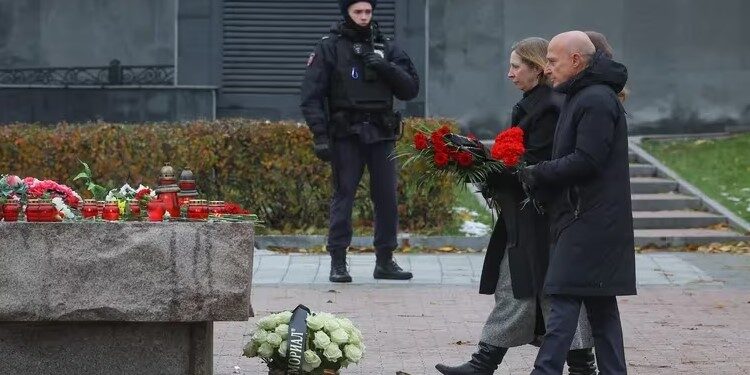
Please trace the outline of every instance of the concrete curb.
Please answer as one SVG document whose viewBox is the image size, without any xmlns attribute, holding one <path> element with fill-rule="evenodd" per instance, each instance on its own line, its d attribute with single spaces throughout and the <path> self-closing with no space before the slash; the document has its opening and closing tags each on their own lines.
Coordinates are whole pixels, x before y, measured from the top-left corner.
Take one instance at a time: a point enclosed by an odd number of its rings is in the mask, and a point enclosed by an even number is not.
<svg viewBox="0 0 750 375">
<path fill-rule="evenodd" d="M 740 232 L 740 234 L 746 234 L 750 233 L 750 223 L 738 216 L 728 209 L 705 194 L 700 190 L 682 178 L 675 172 L 668 167 L 641 147 L 642 140 L 651 138 L 660 139 L 670 139 L 666 136 L 660 136 L 656 137 L 631 137 L 629 140 L 629 147 L 637 156 L 641 160 L 651 164 L 656 167 L 658 174 L 664 176 L 674 179 L 677 183 L 679 192 L 691 194 L 700 199 L 702 206 L 711 212 L 722 215 L 727 218 L 731 226 Z M 711 134 L 710 137 L 716 137 L 716 134 Z"/>
<path fill-rule="evenodd" d="M 399 245 L 403 245 L 406 241 L 411 247 L 425 247 L 436 248 L 450 246 L 461 248 L 469 248 L 477 250 L 481 250 L 485 249 L 489 240 L 489 236 L 475 237 L 443 236 L 427 236 L 404 234 L 399 234 L 398 239 Z M 255 246 L 259 249 L 267 249 L 271 247 L 303 248 L 307 248 L 325 245 L 328 237 L 320 235 L 272 235 L 260 236 L 255 236 Z M 352 238 L 351 246 L 360 247 L 371 247 L 373 243 L 373 236 L 359 236 Z"/>
</svg>

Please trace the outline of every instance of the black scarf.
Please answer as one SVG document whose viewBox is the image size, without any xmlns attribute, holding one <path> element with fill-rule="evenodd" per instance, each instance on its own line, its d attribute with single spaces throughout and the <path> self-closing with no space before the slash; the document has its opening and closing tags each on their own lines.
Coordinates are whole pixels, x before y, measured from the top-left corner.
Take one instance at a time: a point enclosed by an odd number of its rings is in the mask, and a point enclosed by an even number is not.
<svg viewBox="0 0 750 375">
<path fill-rule="evenodd" d="M 341 26 L 341 33 L 349 39 L 354 42 L 367 42 L 372 40 L 373 32 L 375 28 L 372 22 L 366 26 L 360 26 L 355 22 L 347 15 L 345 18 L 345 20 Z"/>
</svg>

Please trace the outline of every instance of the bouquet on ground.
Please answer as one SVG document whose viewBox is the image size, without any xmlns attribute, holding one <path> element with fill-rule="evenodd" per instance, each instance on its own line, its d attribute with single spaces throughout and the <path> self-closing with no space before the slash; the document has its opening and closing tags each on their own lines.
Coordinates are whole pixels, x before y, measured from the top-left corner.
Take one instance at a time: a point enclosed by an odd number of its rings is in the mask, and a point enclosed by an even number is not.
<svg viewBox="0 0 750 375">
<path fill-rule="evenodd" d="M 491 149 L 487 150 L 483 144 L 473 136 L 464 136 L 454 133 L 446 124 L 435 130 L 431 130 L 425 127 L 417 128 L 412 141 L 408 144 L 402 144 L 398 148 L 394 157 L 405 159 L 404 165 L 411 163 L 418 163 L 422 165 L 425 173 L 422 178 L 427 179 L 436 178 L 447 174 L 453 176 L 459 183 L 481 183 L 487 180 L 488 175 L 506 170 L 514 170 L 521 167 L 521 161 L 525 150 L 523 140 L 523 130 L 518 127 L 512 127 L 498 134 Z"/>
<path fill-rule="evenodd" d="M 351 364 L 357 364 L 362 359 L 365 348 L 362 335 L 349 319 L 340 317 L 328 313 L 319 312 L 308 314 L 306 320 L 306 334 L 304 351 L 299 359 L 300 369 L 304 374 L 334 374 Z M 264 317 L 257 322 L 257 329 L 253 334 L 250 342 L 245 346 L 243 355 L 250 358 L 259 357 L 269 366 L 269 373 L 283 372 L 288 369 L 289 363 L 293 363 L 290 345 L 299 346 L 290 335 L 290 327 L 293 314 L 290 310 Z"/>
</svg>

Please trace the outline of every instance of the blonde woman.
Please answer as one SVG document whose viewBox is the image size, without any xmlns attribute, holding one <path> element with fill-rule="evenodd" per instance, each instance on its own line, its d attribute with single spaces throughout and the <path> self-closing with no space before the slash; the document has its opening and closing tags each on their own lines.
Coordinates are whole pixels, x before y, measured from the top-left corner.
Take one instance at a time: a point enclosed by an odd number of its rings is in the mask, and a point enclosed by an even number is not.
<svg viewBox="0 0 750 375">
<path fill-rule="evenodd" d="M 480 284 L 480 294 L 494 294 L 496 303 L 484 326 L 477 351 L 468 362 L 454 367 L 439 364 L 435 367 L 440 373 L 448 375 L 468 375 L 493 374 L 509 348 L 530 344 L 544 333 L 544 321 L 541 313 L 543 301 L 541 294 L 548 263 L 550 246 L 548 221 L 546 216 L 537 212 L 532 205 L 522 206 L 525 195 L 517 177 L 510 174 L 493 175 L 483 190 L 501 209 L 487 249 Z M 534 164 L 551 158 L 553 136 L 558 118 L 560 97 L 553 92 L 544 74 L 548 42 L 541 38 L 527 38 L 512 46 L 508 78 L 523 94 L 523 98 L 513 107 L 511 119 L 512 126 L 517 126 L 524 130 L 524 141 L 527 151 L 524 162 Z M 582 322 L 584 334 L 579 333 L 573 343 L 568 359 L 571 374 L 582 375 L 596 374 L 591 335 L 585 330 L 588 326 L 585 317 Z"/>
</svg>

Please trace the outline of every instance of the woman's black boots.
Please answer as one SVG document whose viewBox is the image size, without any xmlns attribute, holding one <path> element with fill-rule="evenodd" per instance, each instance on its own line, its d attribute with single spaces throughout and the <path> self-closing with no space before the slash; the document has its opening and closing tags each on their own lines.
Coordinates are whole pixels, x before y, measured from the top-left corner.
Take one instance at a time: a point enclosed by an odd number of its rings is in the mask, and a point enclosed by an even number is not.
<svg viewBox="0 0 750 375">
<path fill-rule="evenodd" d="M 435 366 L 440 373 L 446 375 L 492 375 L 502 361 L 508 349 L 491 345 L 483 342 L 479 342 L 477 352 L 473 354 L 470 361 L 455 367 L 451 367 L 441 364 Z"/>
</svg>

